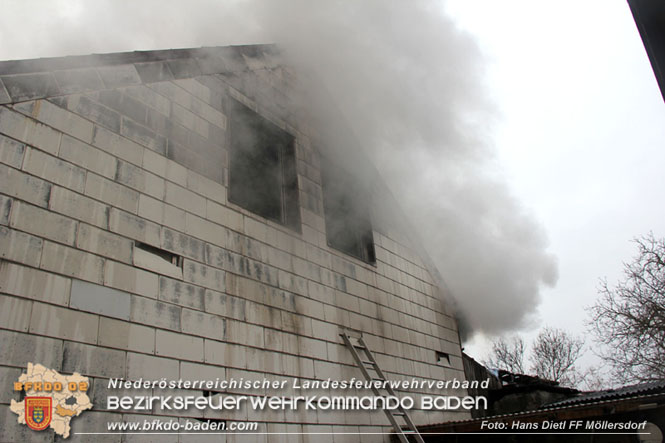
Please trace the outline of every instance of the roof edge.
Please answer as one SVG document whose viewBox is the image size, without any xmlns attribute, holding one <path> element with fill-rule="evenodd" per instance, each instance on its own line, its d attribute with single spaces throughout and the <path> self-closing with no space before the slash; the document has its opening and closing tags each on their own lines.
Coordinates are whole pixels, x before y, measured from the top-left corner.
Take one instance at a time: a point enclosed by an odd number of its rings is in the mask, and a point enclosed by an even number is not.
<svg viewBox="0 0 665 443">
<path fill-rule="evenodd" d="M 173 49 L 138 51 L 70 56 L 16 60 L 0 61 L 0 75 L 8 75 L 34 73 L 95 67 L 181 59 L 192 58 L 205 58 L 217 55 L 229 55 L 229 53 L 244 54 L 249 56 L 262 52 L 277 53 L 275 44 L 256 44 L 254 45 L 237 45 L 210 47 Z"/>
</svg>

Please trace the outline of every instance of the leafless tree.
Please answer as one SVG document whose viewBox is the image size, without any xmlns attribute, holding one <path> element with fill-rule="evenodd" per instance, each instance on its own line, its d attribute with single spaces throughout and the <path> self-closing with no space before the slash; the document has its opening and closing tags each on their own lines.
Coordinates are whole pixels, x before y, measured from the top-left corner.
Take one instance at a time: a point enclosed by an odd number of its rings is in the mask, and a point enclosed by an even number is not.
<svg viewBox="0 0 665 443">
<path fill-rule="evenodd" d="M 509 339 L 500 338 L 493 341 L 490 357 L 482 363 L 488 367 L 506 370 L 512 373 L 534 375 L 547 380 L 556 381 L 565 386 L 592 389 L 598 389 L 602 382 L 600 372 L 595 368 L 580 369 L 575 365 L 584 352 L 584 340 L 560 329 L 544 327 L 532 344 L 529 353 L 524 341 L 520 336 L 514 336 Z M 531 366 L 527 369 L 524 361 L 528 352 Z"/>
<path fill-rule="evenodd" d="M 576 386 L 584 381 L 584 374 L 575 367 L 576 362 L 582 355 L 584 351 L 584 340 L 574 336 L 561 329 L 546 327 L 539 333 L 533 344 L 530 359 L 532 364 L 531 371 L 539 377 L 548 380 L 556 381 L 563 385 L 570 386 Z"/>
<path fill-rule="evenodd" d="M 521 337 L 515 336 L 507 340 L 500 338 L 492 342 L 492 351 L 489 359 L 484 361 L 484 365 L 491 368 L 501 369 L 518 374 L 525 374 L 524 360 L 525 356 L 525 343 Z"/>
<path fill-rule="evenodd" d="M 596 340 L 605 345 L 600 356 L 612 366 L 615 377 L 623 382 L 646 381 L 665 379 L 665 239 L 656 239 L 652 233 L 634 240 L 639 251 L 632 263 L 624 263 L 624 279 L 618 282 L 615 287 L 610 287 L 606 281 L 601 281 L 598 301 L 590 309 L 592 320 L 589 325 Z"/>
</svg>

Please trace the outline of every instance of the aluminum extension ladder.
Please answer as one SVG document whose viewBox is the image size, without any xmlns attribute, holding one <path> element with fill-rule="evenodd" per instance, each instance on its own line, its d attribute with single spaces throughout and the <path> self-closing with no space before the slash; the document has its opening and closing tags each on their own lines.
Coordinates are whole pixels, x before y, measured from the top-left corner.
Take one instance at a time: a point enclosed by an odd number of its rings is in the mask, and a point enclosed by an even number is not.
<svg viewBox="0 0 665 443">
<path fill-rule="evenodd" d="M 383 381 L 387 380 L 383 372 L 378 365 L 373 355 L 364 341 L 362 337 L 354 338 L 343 332 L 341 335 L 346 345 L 351 352 L 356 363 L 366 380 L 371 381 Z M 397 409 L 393 410 L 383 409 L 386 415 L 393 427 L 401 443 L 409 443 L 409 436 L 418 443 L 424 443 L 423 439 L 407 412 L 400 404 Z M 385 384 L 385 390 L 389 396 L 398 397 L 390 384 Z M 387 395 L 381 393 L 379 389 L 373 385 L 372 390 L 376 396 L 384 397 Z M 397 422 L 397 417 L 401 417 L 404 421 L 408 430 L 404 430 Z M 372 375 L 369 371 L 374 371 L 376 375 Z"/>
</svg>

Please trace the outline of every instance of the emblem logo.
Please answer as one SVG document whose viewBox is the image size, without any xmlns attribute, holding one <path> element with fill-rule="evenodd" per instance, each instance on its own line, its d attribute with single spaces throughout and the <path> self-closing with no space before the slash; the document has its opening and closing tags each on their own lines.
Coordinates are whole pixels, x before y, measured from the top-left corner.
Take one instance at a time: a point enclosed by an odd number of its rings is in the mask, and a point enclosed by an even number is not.
<svg viewBox="0 0 665 443">
<path fill-rule="evenodd" d="M 25 421 L 29 428 L 38 431 L 48 428 L 52 418 L 52 397 L 25 397 Z"/>
</svg>

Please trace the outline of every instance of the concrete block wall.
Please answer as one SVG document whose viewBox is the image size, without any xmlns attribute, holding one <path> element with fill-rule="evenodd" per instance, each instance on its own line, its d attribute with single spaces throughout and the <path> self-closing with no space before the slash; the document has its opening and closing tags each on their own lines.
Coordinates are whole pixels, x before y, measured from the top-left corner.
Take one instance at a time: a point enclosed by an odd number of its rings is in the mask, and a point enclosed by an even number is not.
<svg viewBox="0 0 665 443">
<path fill-rule="evenodd" d="M 91 378 L 94 409 L 73 420 L 74 442 L 76 432 L 101 431 L 108 420 L 142 420 L 146 414 L 120 414 L 105 410 L 108 377 L 166 379 L 348 379 L 362 377 L 338 334 L 343 331 L 364 336 L 389 379 L 464 379 L 459 340 L 455 321 L 422 259 L 411 248 L 375 231 L 376 264 L 368 264 L 327 247 L 322 203 L 319 153 L 313 148 L 304 123 L 285 111 L 294 76 L 252 47 L 183 57 L 178 51 L 145 61 L 130 53 L 125 63 L 98 66 L 84 60 L 72 69 L 62 69 L 63 62 L 52 62 L 53 69 L 30 73 L 31 63 L 0 65 L 0 193 L 0 407 L 0 441 L 52 441 L 52 434 L 27 432 L 8 411 L 12 384 L 30 361 L 64 372 L 77 371 Z M 227 102 L 233 97 L 295 136 L 301 215 L 300 233 L 262 218 L 228 201 Z M 384 413 L 279 411 L 266 413 L 244 410 L 221 413 L 213 418 L 260 421 L 260 432 L 375 432 L 388 426 Z M 414 420 L 424 424 L 469 417 L 463 412 L 413 411 Z M 175 264 L 154 257 L 149 247 L 170 252 L 179 258 Z M 225 441 L 267 441 L 265 436 L 228 436 Z M 105 435 L 100 441 L 131 441 L 138 436 Z M 449 354 L 450 364 L 437 363 L 436 351 Z M 172 411 L 152 411 L 154 417 L 176 416 Z M 334 441 L 358 441 L 358 436 L 337 436 Z M 302 436 L 302 441 L 323 441 L 325 436 Z M 174 436 L 173 441 L 193 441 L 196 436 Z M 361 441 L 382 441 L 380 436 L 364 435 Z M 287 390 L 270 393 L 285 395 L 304 394 Z M 443 391 L 436 394 L 462 395 L 466 392 Z M 196 410 L 186 415 L 204 419 Z M 263 392 L 233 392 L 260 396 Z M 414 396 L 433 392 L 408 392 Z"/>
</svg>

